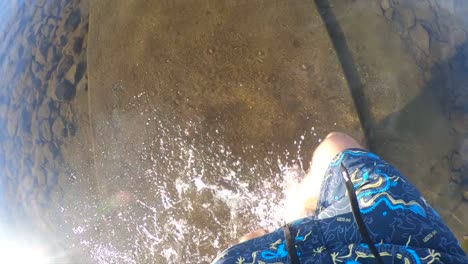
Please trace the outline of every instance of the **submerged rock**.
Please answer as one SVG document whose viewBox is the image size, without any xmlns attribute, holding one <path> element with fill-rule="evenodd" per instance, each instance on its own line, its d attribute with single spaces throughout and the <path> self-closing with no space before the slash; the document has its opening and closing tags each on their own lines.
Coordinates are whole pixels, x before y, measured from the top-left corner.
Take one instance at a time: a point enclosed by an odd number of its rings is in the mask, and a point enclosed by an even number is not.
<svg viewBox="0 0 468 264">
<path fill-rule="evenodd" d="M 69 101 L 73 99 L 75 97 L 76 93 L 76 88 L 71 82 L 67 80 L 63 80 L 62 82 L 57 85 L 55 92 L 56 98 L 62 101 Z"/>
<path fill-rule="evenodd" d="M 83 77 L 85 75 L 86 69 L 86 63 L 84 62 L 80 62 L 77 66 L 76 71 L 74 77 L 75 84 L 79 82 Z"/>
<path fill-rule="evenodd" d="M 45 141 L 47 142 L 51 140 L 52 138 L 51 134 L 50 125 L 48 120 L 42 120 L 39 126 L 39 133 L 40 139 L 41 141 Z"/>
<path fill-rule="evenodd" d="M 52 131 L 54 135 L 54 137 L 58 138 L 65 137 L 66 135 L 66 129 L 65 124 L 62 118 L 60 117 L 58 117 L 54 122 L 52 126 Z"/>
<path fill-rule="evenodd" d="M 83 39 L 84 38 L 78 37 L 76 38 L 75 38 L 73 46 L 73 51 L 77 54 L 81 53 L 83 46 Z"/>
<path fill-rule="evenodd" d="M 426 55 L 430 53 L 429 46 L 429 41 L 430 39 L 428 33 L 422 26 L 420 23 L 417 23 L 415 27 L 410 31 L 410 37 L 413 43 L 419 47 Z"/>
<path fill-rule="evenodd" d="M 407 30 L 411 28 L 415 25 L 415 16 L 412 10 L 411 9 L 400 6 L 395 8 L 393 18 L 399 27 L 403 30 Z"/>
<path fill-rule="evenodd" d="M 59 79 L 64 77 L 66 73 L 67 73 L 74 63 L 74 59 L 73 56 L 69 55 L 64 55 L 66 56 L 63 56 L 58 66 L 57 71 L 57 76 Z"/>
<path fill-rule="evenodd" d="M 74 10 L 74 11 L 70 13 L 64 25 L 65 29 L 66 30 L 70 32 L 75 30 L 78 26 L 81 20 L 81 14 L 80 10 Z"/>
</svg>

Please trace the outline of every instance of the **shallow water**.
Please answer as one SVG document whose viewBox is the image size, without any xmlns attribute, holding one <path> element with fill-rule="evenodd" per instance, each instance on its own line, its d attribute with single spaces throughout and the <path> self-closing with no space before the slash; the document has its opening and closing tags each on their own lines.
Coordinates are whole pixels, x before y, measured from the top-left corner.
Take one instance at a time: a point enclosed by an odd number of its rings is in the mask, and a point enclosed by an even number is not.
<svg viewBox="0 0 468 264">
<path fill-rule="evenodd" d="M 222 4 L 209 1 L 162 3 L 116 1 L 111 7 L 105 2 L 40 0 L 2 2 L 0 31 L 3 41 L 0 47 L 0 117 L 1 215 L 0 242 L 16 240 L 25 249 L 39 244 L 51 262 L 66 261 L 89 263 L 207 263 L 246 232 L 262 227 L 271 231 L 285 222 L 288 188 L 302 178 L 314 148 L 330 130 L 348 131 L 382 156 L 400 168 L 438 211 L 459 239 L 468 232 L 468 155 L 465 136 L 468 131 L 466 75 L 468 68 L 466 5 L 459 1 L 316 1 L 330 6 L 326 11 L 312 1 L 293 1 L 289 3 L 226 1 Z"/>
</svg>

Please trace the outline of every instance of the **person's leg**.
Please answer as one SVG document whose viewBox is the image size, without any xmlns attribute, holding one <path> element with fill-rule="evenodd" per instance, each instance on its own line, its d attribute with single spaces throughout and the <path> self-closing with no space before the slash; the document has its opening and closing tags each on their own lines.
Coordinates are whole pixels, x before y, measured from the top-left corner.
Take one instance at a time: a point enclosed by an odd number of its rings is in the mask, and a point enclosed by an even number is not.
<svg viewBox="0 0 468 264">
<path fill-rule="evenodd" d="M 337 132 L 331 132 L 315 150 L 312 157 L 311 167 L 303 181 L 297 186 L 293 186 L 289 191 L 287 205 L 286 203 L 287 211 L 285 219 L 288 223 L 289 222 L 311 215 L 314 211 L 316 206 L 320 190 L 322 180 L 330 162 L 336 155 L 344 150 L 352 148 L 363 148 L 355 139 L 343 133 Z M 239 243 L 267 234 L 268 232 L 263 229 L 259 229 L 243 236 L 239 241 Z"/>
<path fill-rule="evenodd" d="M 331 132 L 325 139 L 315 150 L 312 157 L 311 166 L 306 176 L 296 189 L 291 192 L 293 197 L 287 204 L 287 212 L 286 221 L 290 222 L 300 218 L 312 215 L 316 208 L 317 202 L 319 197 L 322 180 L 329 165 L 333 158 L 339 153 L 347 149 L 356 148 L 363 148 L 356 140 L 346 134 L 338 132 Z"/>
<path fill-rule="evenodd" d="M 269 232 L 262 228 L 260 228 L 245 235 L 239 239 L 239 243 L 241 243 L 254 238 L 262 236 L 269 233 Z"/>
</svg>

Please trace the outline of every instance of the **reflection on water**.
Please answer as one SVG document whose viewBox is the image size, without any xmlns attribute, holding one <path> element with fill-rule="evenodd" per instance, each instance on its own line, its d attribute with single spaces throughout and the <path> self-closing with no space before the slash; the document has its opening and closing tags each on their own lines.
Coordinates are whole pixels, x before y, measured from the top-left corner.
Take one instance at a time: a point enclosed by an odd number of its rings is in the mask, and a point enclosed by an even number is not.
<svg viewBox="0 0 468 264">
<path fill-rule="evenodd" d="M 350 96 L 343 88 L 345 83 L 332 44 L 326 41 L 326 30 L 312 2 L 296 1 L 291 5 L 230 3 L 213 5 L 205 1 L 187 12 L 187 4 L 126 2 L 113 5 L 113 12 L 97 18 L 99 3 L 74 0 L 33 0 L 0 2 L 0 23 L 0 85 L 0 189 L 1 237 L 22 239 L 27 244 L 43 243 L 53 254 L 54 260 L 100 263 L 205 263 L 247 231 L 262 227 L 270 230 L 284 223 L 285 193 L 289 185 L 300 180 L 313 148 L 328 130 L 343 129 L 359 135 L 357 115 L 350 106 Z M 355 1 L 328 1 L 342 31 L 345 42 L 365 100 L 356 108 L 365 108 L 371 132 L 368 139 L 377 153 L 394 163 L 411 179 L 459 237 L 468 232 L 468 143 L 468 83 L 467 4 L 459 0 L 430 1 L 359 0 Z M 151 23 L 142 25 L 131 40 L 134 46 L 120 48 L 127 55 L 121 62 L 145 58 L 141 63 L 128 68 L 121 64 L 109 65 L 102 55 L 107 53 L 106 31 L 96 38 L 93 54 L 104 66 L 94 76 L 110 76 L 117 71 L 119 78 L 107 83 L 96 77 L 88 95 L 88 57 L 88 31 L 88 12 L 104 25 L 116 17 L 135 23 L 125 10 L 147 23 L 146 8 L 165 13 L 151 16 Z M 184 23 L 195 17 L 205 22 Z M 131 89 L 140 82 L 149 85 Z M 101 104 L 106 111 L 95 111 Z M 269 11 L 258 15 L 259 8 Z M 97 94 L 104 98 L 87 98 Z M 94 25 L 102 30 L 110 27 Z M 157 69 L 146 78 L 150 69 Z"/>
</svg>

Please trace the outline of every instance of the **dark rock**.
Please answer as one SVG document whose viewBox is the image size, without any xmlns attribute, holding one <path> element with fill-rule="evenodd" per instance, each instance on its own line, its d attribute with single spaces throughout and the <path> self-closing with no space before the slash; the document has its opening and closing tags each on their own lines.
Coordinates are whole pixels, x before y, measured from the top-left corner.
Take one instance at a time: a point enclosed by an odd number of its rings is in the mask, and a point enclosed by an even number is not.
<svg viewBox="0 0 468 264">
<path fill-rule="evenodd" d="M 83 77 L 85 73 L 86 69 L 86 63 L 84 62 L 80 62 L 77 66 L 75 76 L 75 83 L 78 83 Z"/>
<path fill-rule="evenodd" d="M 60 40 L 59 45 L 63 47 L 64 46 L 66 45 L 68 41 L 66 37 L 64 36 L 60 36 Z"/>
<path fill-rule="evenodd" d="M 73 46 L 73 50 L 76 54 L 80 54 L 82 50 L 83 46 L 83 38 L 79 37 L 75 38 Z"/>
<path fill-rule="evenodd" d="M 75 10 L 71 12 L 66 20 L 65 24 L 64 26 L 66 31 L 71 32 L 75 30 L 78 26 L 81 20 L 81 14 L 80 10 Z"/>
<path fill-rule="evenodd" d="M 44 58 L 48 57 L 47 56 L 48 51 L 51 46 L 52 46 L 50 42 L 45 38 L 41 39 L 40 40 L 39 47 L 39 51 Z"/>
<path fill-rule="evenodd" d="M 59 145 L 58 147 L 57 142 L 52 142 L 54 143 L 48 144 L 48 147 L 50 151 L 53 156 L 54 161 L 55 160 L 59 159 L 59 160 L 63 158 L 61 155 L 61 151 Z"/>
<path fill-rule="evenodd" d="M 36 38 L 34 34 L 33 33 L 29 33 L 27 37 L 27 42 L 30 46 L 31 45 L 35 44 L 36 40 Z"/>
<path fill-rule="evenodd" d="M 67 125 L 67 129 L 70 135 L 71 137 L 72 135 L 72 137 L 76 135 L 77 129 L 76 125 L 73 123 L 68 123 Z"/>
<path fill-rule="evenodd" d="M 31 132 L 32 117 L 32 113 L 26 109 L 23 109 L 21 113 L 20 127 L 22 130 L 24 132 L 28 134 L 32 133 Z"/>
<path fill-rule="evenodd" d="M 76 88 L 70 81 L 66 80 L 63 81 L 57 85 L 55 92 L 56 98 L 62 101 L 69 101 L 73 99 L 75 97 L 76 93 Z"/>
<path fill-rule="evenodd" d="M 58 66 L 57 71 L 57 75 L 58 79 L 60 79 L 64 77 L 66 73 L 67 73 L 74 63 L 74 59 L 73 56 L 69 55 L 64 55 L 66 56 L 63 56 Z"/>
</svg>

